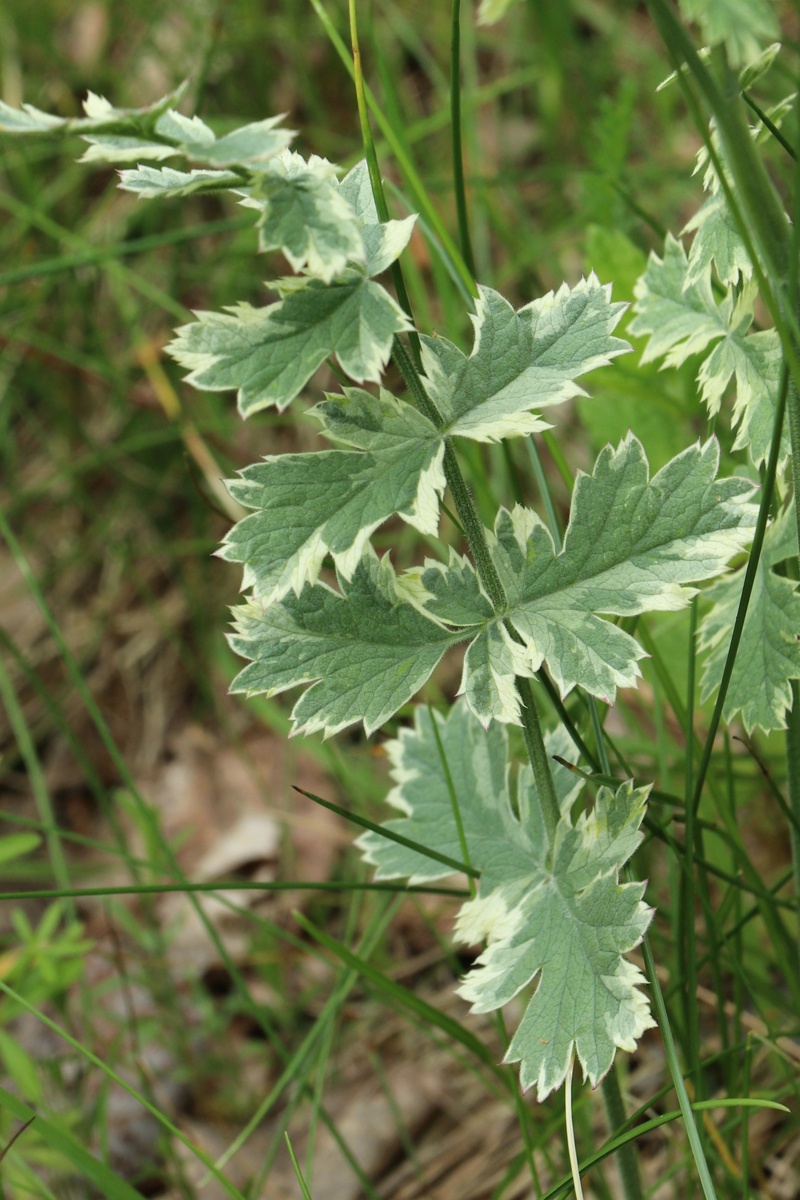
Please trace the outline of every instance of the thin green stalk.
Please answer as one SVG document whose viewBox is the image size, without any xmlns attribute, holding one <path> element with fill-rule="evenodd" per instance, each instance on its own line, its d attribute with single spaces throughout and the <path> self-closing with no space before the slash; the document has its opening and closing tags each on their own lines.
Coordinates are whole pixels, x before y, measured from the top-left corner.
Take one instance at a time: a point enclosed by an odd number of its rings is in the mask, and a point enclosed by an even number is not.
<svg viewBox="0 0 800 1200">
<path fill-rule="evenodd" d="M 502 616 L 507 604 L 506 596 L 487 545 L 485 532 L 459 466 L 450 439 L 445 439 L 444 467 L 445 475 L 477 572 L 498 616 Z M 522 703 L 521 713 L 525 740 L 541 800 L 549 844 L 552 850 L 559 811 L 555 788 L 543 740 L 538 716 L 529 680 L 517 677 L 516 684 Z M 366 92 L 363 81 L 358 44 L 355 0 L 349 0 L 350 29 L 353 50 L 357 105 L 376 207 L 383 220 L 388 216 L 378 163 L 370 128 Z M 395 338 L 393 356 L 418 406 L 441 430 L 443 424 L 441 416 L 427 394 L 417 368 L 400 340 Z M 509 632 L 516 638 L 516 632 L 508 625 Z M 397 276 L 402 278 L 398 267 Z"/>
<path fill-rule="evenodd" d="M 460 16 L 461 0 L 452 0 L 451 19 L 450 94 L 451 134 L 454 186 L 461 253 L 465 264 L 474 279 L 476 273 L 470 235 L 464 174 L 461 120 L 461 73 L 460 50 Z"/>
<path fill-rule="evenodd" d="M 682 873 L 678 899 L 678 916 L 679 955 L 682 962 L 684 1013 L 691 1068 L 698 1090 L 701 1085 L 699 1015 L 697 1005 L 697 986 L 698 982 L 695 919 L 695 862 L 698 834 L 696 826 L 697 808 L 693 803 L 694 727 L 697 601 L 695 596 L 690 608 L 686 713 L 685 794 L 685 828 L 684 849 L 685 869 Z"/>
<path fill-rule="evenodd" d="M 45 839 L 55 878 L 60 890 L 68 894 L 70 887 L 70 875 L 44 774 L 33 741 L 4 662 L 0 656 L 0 699 L 3 703 L 24 764 L 39 814 L 40 821 L 45 829 Z"/>
<path fill-rule="evenodd" d="M 789 804 L 794 819 L 790 824 L 790 832 L 795 896 L 800 903 L 800 837 L 797 826 L 800 821 L 800 685 L 797 680 L 791 680 L 792 707 L 787 717 L 786 739 Z"/>
<path fill-rule="evenodd" d="M 611 1138 L 624 1126 L 627 1120 L 619 1079 L 618 1065 L 616 1059 L 600 1085 Z M 618 1163 L 625 1200 L 642 1200 L 643 1194 L 642 1182 L 635 1151 L 633 1145 L 625 1144 L 619 1148 Z M 610 765 L 597 703 L 593 696 L 587 697 L 601 769 L 605 775 L 610 774 Z"/>
<path fill-rule="evenodd" d="M 705 1156 L 678 1058 L 669 1020 L 649 940 L 646 936 L 642 946 L 646 971 L 652 991 L 652 1003 L 662 1038 L 668 1064 L 701 1187 L 705 1200 L 718 1200 Z"/>
<path fill-rule="evenodd" d="M 411 159 L 405 152 L 390 123 L 382 112 L 369 88 L 364 84 L 363 91 L 364 98 L 404 175 L 422 214 L 439 241 L 455 274 L 471 295 L 474 282 L 454 242 L 429 198 Z M 354 64 L 345 44 L 335 28 L 320 0 L 309 0 L 324 28 L 327 35 L 348 72 L 354 76 Z"/>
<path fill-rule="evenodd" d="M 738 608 L 732 631 L 730 644 L 696 779 L 692 805 L 697 812 L 713 751 L 714 742 L 721 721 L 724 704 L 734 667 L 747 613 L 748 605 L 755 581 L 772 502 L 788 387 L 788 369 L 785 359 L 782 368 L 773 428 L 770 455 L 764 478 L 756 526 Z"/>
<path fill-rule="evenodd" d="M 618 1076 L 616 1060 L 602 1082 L 601 1089 L 612 1139 L 626 1123 L 627 1119 Z M 642 1183 L 634 1146 L 627 1142 L 618 1150 L 618 1163 L 625 1200 L 643 1200 Z"/>
</svg>

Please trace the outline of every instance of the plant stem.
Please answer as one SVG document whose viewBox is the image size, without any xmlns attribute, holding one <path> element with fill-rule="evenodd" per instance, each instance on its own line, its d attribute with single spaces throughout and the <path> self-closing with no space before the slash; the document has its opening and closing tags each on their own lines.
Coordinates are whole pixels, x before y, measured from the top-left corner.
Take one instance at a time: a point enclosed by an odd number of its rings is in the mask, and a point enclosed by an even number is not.
<svg viewBox="0 0 800 1200">
<path fill-rule="evenodd" d="M 763 484 L 758 516 L 740 600 L 732 631 L 730 644 L 695 783 L 692 805 L 697 811 L 712 755 L 714 742 L 721 720 L 725 699 L 732 675 L 743 630 L 749 602 L 757 573 L 773 495 L 785 408 L 788 383 L 788 366 L 784 359 L 780 381 L 778 398 L 773 426 L 771 448 Z"/>
<path fill-rule="evenodd" d="M 503 618 L 507 607 L 507 598 L 489 549 L 484 528 L 459 465 L 450 439 L 445 436 L 444 473 L 479 579 L 491 602 L 498 618 Z M 529 680 L 517 676 L 516 685 L 521 701 L 521 716 L 525 741 L 539 794 L 550 850 L 554 848 L 555 829 L 560 815 L 555 787 L 542 735 L 538 714 Z M 357 103 L 373 192 L 378 213 L 382 220 L 388 219 L 388 212 L 371 132 L 358 43 L 355 0 L 349 0 L 349 9 Z M 441 432 L 445 422 L 425 389 L 417 360 L 413 360 L 400 339 L 395 337 L 392 354 L 416 404 Z M 406 295 L 399 266 L 393 264 L 396 286 L 399 279 L 402 295 Z M 519 636 L 509 622 L 504 622 L 511 636 L 519 641 Z"/>
<path fill-rule="evenodd" d="M 601 1089 L 609 1127 L 612 1138 L 624 1126 L 627 1120 L 615 1061 L 602 1082 Z M 643 1200 L 643 1190 L 634 1147 L 629 1143 L 618 1149 L 618 1162 L 623 1191 L 626 1200 Z"/>
<path fill-rule="evenodd" d="M 450 79 L 451 139 L 455 198 L 459 233 L 460 248 L 465 264 L 474 279 L 475 273 L 474 258 L 470 236 L 464 175 L 461 121 L 460 21 L 461 0 L 452 0 Z"/>
</svg>

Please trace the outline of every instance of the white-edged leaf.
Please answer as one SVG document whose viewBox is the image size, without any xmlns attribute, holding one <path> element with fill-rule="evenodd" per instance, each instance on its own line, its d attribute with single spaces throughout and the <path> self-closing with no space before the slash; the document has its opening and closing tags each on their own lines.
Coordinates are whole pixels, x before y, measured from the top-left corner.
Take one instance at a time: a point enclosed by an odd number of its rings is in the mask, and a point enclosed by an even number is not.
<svg viewBox="0 0 800 1200">
<path fill-rule="evenodd" d="M 285 151 L 269 163 L 269 170 L 262 174 L 251 189 L 246 203 L 262 210 L 258 225 L 260 250 L 281 249 L 295 271 L 304 269 L 327 282 L 343 271 L 349 262 L 365 263 L 365 252 L 357 215 L 338 185 L 335 166 L 324 159 L 312 155 L 307 161 L 297 153 Z"/>
<path fill-rule="evenodd" d="M 381 222 L 377 214 L 366 161 L 362 160 L 340 181 L 339 188 L 341 194 L 356 214 L 366 257 L 366 273 L 370 276 L 376 276 L 386 270 L 408 244 L 417 218 L 415 213 L 404 219 Z"/>
<path fill-rule="evenodd" d="M 168 167 L 157 168 L 140 164 L 136 169 L 124 169 L 120 171 L 120 188 L 136 194 L 141 198 L 176 197 L 225 188 L 236 188 L 241 182 L 241 178 L 235 173 L 223 170 L 195 169 L 188 171 L 181 171 Z"/>
<path fill-rule="evenodd" d="M 386 801 L 404 815 L 385 822 L 386 829 L 459 861 L 465 861 L 461 840 L 454 814 L 451 786 L 455 794 L 470 865 L 480 869 L 495 887 L 493 855 L 508 842 L 506 853 L 513 854 L 516 828 L 510 803 L 507 730 L 497 722 L 483 729 L 462 699 L 457 700 L 446 715 L 423 706 L 415 706 L 413 727 L 401 728 L 398 737 L 385 743 L 394 785 Z M 366 862 L 374 866 L 376 879 L 387 880 L 406 877 L 412 885 L 439 880 L 453 873 L 452 869 L 376 832 L 366 832 L 356 841 Z M 584 784 L 581 778 L 553 761 L 553 776 L 561 811 L 568 812 Z M 576 751 L 563 727 L 545 737 L 549 757 L 555 754 L 572 763 L 577 761 Z"/>
<path fill-rule="evenodd" d="M 197 321 L 179 328 L 167 351 L 190 372 L 186 380 L 200 390 L 219 391 L 236 389 L 239 409 L 243 416 L 273 405 L 284 410 L 328 355 L 335 354 L 344 372 L 357 382 L 378 381 L 389 357 L 394 335 L 411 327 L 407 318 L 388 291 L 356 270 L 350 269 L 328 285 L 314 279 L 304 280 L 296 290 L 287 290 L 282 300 L 260 309 L 243 303 L 229 308 L 223 313 L 197 312 Z"/>
<path fill-rule="evenodd" d="M 649 790 L 625 783 L 615 791 L 600 787 L 593 808 L 573 825 L 568 814 L 558 821 L 551 866 L 547 841 L 530 817 L 538 807 L 531 774 L 521 771 L 518 800 L 520 821 L 480 882 L 478 897 L 462 906 L 456 929 L 458 939 L 472 943 L 487 938 L 488 944 L 459 990 L 476 1012 L 496 1011 L 534 980 L 537 986 L 505 1055 L 505 1062 L 519 1063 L 522 1089 L 536 1086 L 540 1102 L 562 1084 L 573 1055 L 577 1054 L 585 1079 L 595 1086 L 611 1068 L 617 1049 L 633 1050 L 643 1031 L 655 1025 L 646 996 L 639 988 L 646 981 L 640 970 L 623 956 L 640 944 L 653 914 L 643 902 L 644 883 L 619 883 L 619 872 L 642 838 L 639 831 Z M 516 865 L 523 856 L 526 860 L 523 871 Z"/>
<path fill-rule="evenodd" d="M 797 556 L 798 550 L 794 513 L 791 505 L 767 530 L 723 711 L 724 720 L 731 722 L 738 712 L 748 733 L 758 726 L 766 732 L 786 728 L 786 712 L 792 702 L 790 680 L 800 679 L 800 597 L 797 583 L 775 573 L 775 567 L 784 560 Z M 715 585 L 707 594 L 715 604 L 700 626 L 697 645 L 701 652 L 710 651 L 704 668 L 702 698 L 704 702 L 719 689 L 746 568 L 742 568 L 729 578 Z"/>
<path fill-rule="evenodd" d="M 395 577 L 388 557 L 379 560 L 369 546 L 349 582 L 340 579 L 342 594 L 319 583 L 266 608 L 257 598 L 233 609 L 235 631 L 230 637 L 231 648 L 252 662 L 239 673 L 232 685 L 233 692 L 274 694 L 311 682 L 291 712 L 295 734 L 323 731 L 326 736 L 361 720 L 368 735 L 375 731 L 422 687 L 447 649 L 462 637 L 447 631 L 397 595 Z"/>
<path fill-rule="evenodd" d="M 149 106 L 136 109 L 123 109 L 112 106 L 108 100 L 89 91 L 83 103 L 84 117 L 66 118 L 46 113 L 30 104 L 23 104 L 20 109 L 13 108 L 0 100 L 0 131 L 10 133 L 45 133 L 61 130 L 67 133 L 80 133 L 91 130 L 98 132 L 119 133 L 153 127 L 158 118 L 180 100 L 186 89 L 185 82 L 177 89 Z"/>
<path fill-rule="evenodd" d="M 445 338 L 423 337 L 423 364 L 430 396 L 443 416 L 448 432 L 486 442 L 522 435 L 549 427 L 536 410 L 554 405 L 583 392 L 573 380 L 629 349 L 627 343 L 611 335 L 626 305 L 610 301 L 610 289 L 592 275 L 570 290 L 566 285 L 516 311 L 498 292 L 480 286 L 474 318 L 475 338 L 470 357 Z"/>
<path fill-rule="evenodd" d="M 683 285 L 684 289 L 702 281 L 712 262 L 721 283 L 726 286 L 736 284 L 741 276 L 748 281 L 752 276 L 752 263 L 731 214 L 724 192 L 720 191 L 708 197 L 703 205 L 682 230 L 682 234 L 695 232 L 688 258 L 687 269 Z"/>
<path fill-rule="evenodd" d="M 551 867 L 546 833 L 532 773 L 527 765 L 520 769 L 516 786 L 517 816 L 512 801 L 507 736 L 501 725 L 483 729 L 461 700 L 445 716 L 419 707 L 413 725 L 387 744 L 394 787 L 387 799 L 402 815 L 385 823 L 386 829 L 463 862 L 465 842 L 470 866 L 481 871 L 477 897 L 463 905 L 455 931 L 462 942 L 490 942 L 459 990 L 478 1012 L 500 1008 L 535 978 L 537 986 L 505 1059 L 519 1064 L 523 1087 L 537 1084 L 540 1100 L 561 1083 L 574 1050 L 593 1085 L 609 1068 L 617 1048 L 632 1049 L 637 1037 L 652 1024 L 645 996 L 638 989 L 643 977 L 623 956 L 641 940 L 652 914 L 641 901 L 642 884 L 618 884 L 618 871 L 638 846 L 646 791 L 624 783 L 616 792 L 601 787 L 594 808 L 573 823 L 569 814 L 584 783 L 555 762 L 553 772 L 561 813 Z M 366 861 L 375 866 L 378 880 L 408 876 L 410 883 L 427 883 L 452 873 L 449 868 L 372 831 L 357 840 Z M 574 750 L 563 728 L 545 738 L 548 753 L 575 762 Z"/>
<path fill-rule="evenodd" d="M 738 426 L 736 448 L 747 447 L 754 462 L 759 465 L 769 454 L 772 425 L 777 402 L 781 352 L 778 336 L 774 330 L 748 333 L 753 317 L 754 285 L 748 284 L 737 298 L 730 288 L 718 305 L 713 295 L 708 268 L 697 282 L 688 283 L 689 263 L 682 244 L 668 234 L 663 260 L 651 253 L 647 269 L 636 285 L 635 317 L 628 327 L 632 334 L 650 336 L 641 360 L 646 363 L 664 355 L 664 366 L 679 366 L 693 354 L 708 351 L 697 377 L 702 396 L 712 416 L 717 413 L 726 390 L 733 379 L 738 389 L 731 419 Z M 778 465 L 784 466 L 789 452 L 788 431 L 784 433 Z"/>
<path fill-rule="evenodd" d="M 157 161 L 177 155 L 218 168 L 223 168 L 238 164 L 262 164 L 286 148 L 294 133 L 278 127 L 284 117 L 278 116 L 248 124 L 219 137 L 198 117 L 188 117 L 173 108 L 185 90 L 184 86 L 148 107 L 139 109 L 117 109 L 104 98 L 89 92 L 84 104 L 84 118 L 65 119 L 46 114 L 28 104 L 18 111 L 0 101 L 0 131 L 15 133 L 49 132 L 78 133 L 89 145 L 82 157 L 83 162 L 126 162 Z"/>
<path fill-rule="evenodd" d="M 328 436 L 355 449 L 271 457 L 242 471 L 240 479 L 227 484 L 233 497 L 246 508 L 256 509 L 229 532 L 219 553 L 224 559 L 244 563 L 244 586 L 265 604 L 272 604 L 292 589 L 298 595 L 304 584 L 316 582 L 324 556 L 330 552 L 342 577 L 349 580 L 373 531 L 395 512 L 425 534 L 437 533 L 440 501 L 445 485 L 443 466 L 444 442 L 433 425 L 414 408 L 383 391 L 378 398 L 358 389 L 346 389 L 343 395 L 330 397 L 312 412 L 319 417 Z"/>
<path fill-rule="evenodd" d="M 489 546 L 508 601 L 504 616 L 523 641 L 525 656 L 495 642 L 491 680 L 485 664 L 491 645 L 477 651 L 479 675 L 471 684 L 468 654 L 462 686 L 479 719 L 518 720 L 512 701 L 506 702 L 514 677 L 502 678 L 511 666 L 515 674 L 530 675 L 544 663 L 564 696 L 576 685 L 607 701 L 613 701 L 618 686 L 634 686 L 644 652 L 633 638 L 598 614 L 626 616 L 648 611 L 681 609 L 696 591 L 691 585 L 724 572 L 728 559 L 749 541 L 756 516 L 752 483 L 742 478 L 717 479 L 719 452 L 716 440 L 690 448 L 671 460 L 650 480 L 647 460 L 641 444 L 630 433 L 615 451 L 609 445 L 600 453 L 591 476 L 580 474 L 576 480 L 569 523 L 562 550 L 557 554 L 549 531 L 535 513 L 518 506 L 512 512 L 500 509 Z M 447 601 L 455 591 L 442 564 L 427 562 L 418 574 L 420 602 L 438 619 L 455 623 L 462 614 Z M 472 569 L 462 561 L 460 571 Z"/>
</svg>

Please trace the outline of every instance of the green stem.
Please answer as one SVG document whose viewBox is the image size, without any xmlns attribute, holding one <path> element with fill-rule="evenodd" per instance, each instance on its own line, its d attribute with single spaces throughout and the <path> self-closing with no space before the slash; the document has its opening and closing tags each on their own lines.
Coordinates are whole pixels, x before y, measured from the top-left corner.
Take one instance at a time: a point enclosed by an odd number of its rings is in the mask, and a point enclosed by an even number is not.
<svg viewBox="0 0 800 1200">
<path fill-rule="evenodd" d="M 355 4 L 355 0 L 349 0 L 350 26 L 353 61 L 353 74 L 361 132 L 374 200 L 379 217 L 382 222 L 389 222 L 390 216 L 385 197 L 376 150 L 370 127 L 368 106 L 361 62 Z M 391 271 L 398 302 L 413 323 L 413 316 L 410 301 L 399 264 L 395 260 L 391 265 Z M 420 345 L 417 331 L 410 331 L 409 338 L 415 362 L 419 367 L 420 359 Z"/>
<path fill-rule="evenodd" d="M 725 699 L 732 675 L 743 630 L 749 602 L 755 581 L 771 506 L 780 447 L 788 384 L 788 368 L 785 359 L 781 374 L 778 398 L 773 426 L 770 454 L 765 474 L 756 526 L 740 600 L 731 636 L 731 640 L 695 783 L 692 805 L 697 811 L 713 751 L 714 742 L 721 720 Z"/>
<path fill-rule="evenodd" d="M 718 1200 L 705 1156 L 678 1058 L 670 1023 L 649 940 L 646 936 L 642 948 L 646 972 L 651 986 L 653 1008 L 664 1045 L 666 1057 L 703 1194 L 705 1200 Z"/>
<path fill-rule="evenodd" d="M 616 1061 L 602 1082 L 601 1089 L 611 1137 L 613 1138 L 627 1122 L 627 1117 L 618 1078 Z M 628 1143 L 619 1147 L 617 1154 L 622 1187 L 625 1200 L 643 1200 L 643 1190 L 635 1150 L 632 1144 Z"/>
<path fill-rule="evenodd" d="M 464 262 L 474 279 L 476 273 L 470 236 L 464 175 L 461 124 L 461 80 L 460 57 L 460 14 L 461 0 L 452 0 L 450 80 L 451 137 L 455 198 L 461 251 Z"/>
<path fill-rule="evenodd" d="M 797 680 L 791 680 L 792 708 L 788 716 L 786 737 L 789 804 L 794 819 L 790 824 L 790 829 L 795 895 L 800 904 L 800 837 L 797 826 L 800 821 L 800 685 Z"/>
<path fill-rule="evenodd" d="M 507 607 L 507 599 L 488 546 L 484 528 L 457 460 L 451 440 L 445 436 L 444 473 L 480 581 L 489 598 L 498 617 L 502 617 Z M 516 684 L 520 698 L 524 737 L 541 801 L 550 849 L 554 846 L 555 831 L 560 815 L 555 787 L 544 744 L 538 714 L 529 680 L 517 677 Z M 349 0 L 350 24 L 357 100 L 362 133 L 376 206 L 381 219 L 389 219 L 374 143 L 372 139 L 358 43 L 355 0 Z M 394 338 L 393 357 L 417 406 L 443 432 L 444 421 L 428 394 L 420 376 L 418 361 L 414 361 L 399 338 Z M 513 638 L 520 639 L 509 622 L 506 627 Z M 402 276 L 398 266 L 396 276 L 402 286 Z"/>
</svg>

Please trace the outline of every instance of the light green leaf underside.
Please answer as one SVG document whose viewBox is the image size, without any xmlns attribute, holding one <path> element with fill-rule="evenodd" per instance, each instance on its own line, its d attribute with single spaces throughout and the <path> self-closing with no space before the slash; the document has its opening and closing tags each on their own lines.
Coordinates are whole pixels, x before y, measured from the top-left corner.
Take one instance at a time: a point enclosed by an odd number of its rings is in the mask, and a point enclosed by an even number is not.
<svg viewBox="0 0 800 1200">
<path fill-rule="evenodd" d="M 449 633 L 397 596 L 395 577 L 388 558 L 379 561 L 368 547 L 349 584 L 341 579 L 342 595 L 319 583 L 266 608 L 257 598 L 233 609 L 235 632 L 229 638 L 234 651 L 253 661 L 239 673 L 232 685 L 233 692 L 276 694 L 304 683 L 312 683 L 297 702 L 292 713 L 295 733 L 325 732 L 326 736 L 361 720 L 368 735 L 376 730 L 423 686 L 445 651 L 462 636 Z"/>
<path fill-rule="evenodd" d="M 642 1032 L 652 1025 L 639 971 L 622 957 L 642 939 L 652 914 L 641 901 L 642 884 L 618 884 L 618 871 L 639 844 L 646 790 L 624 785 L 615 793 L 601 787 L 594 809 L 573 824 L 569 813 L 583 783 L 555 764 L 554 776 L 562 814 L 557 833 L 553 868 L 548 867 L 548 845 L 532 773 L 526 765 L 519 770 L 516 793 L 519 818 L 512 807 L 507 739 L 501 725 L 483 730 L 461 701 L 446 717 L 418 708 L 414 726 L 388 745 L 395 786 L 388 800 L 406 815 L 386 823 L 388 829 L 460 859 L 464 851 L 452 807 L 455 793 L 470 864 L 481 872 L 477 897 L 463 906 L 456 929 L 458 939 L 473 944 L 487 938 L 489 944 L 459 990 L 480 1013 L 500 1008 L 534 980 L 538 983 L 505 1059 L 519 1063 L 523 1087 L 537 1086 L 540 1100 L 562 1084 L 573 1051 L 578 1054 L 586 1075 L 594 1085 L 610 1067 L 617 1048 L 631 1049 Z M 358 839 L 366 860 L 376 865 L 378 879 L 408 876 L 412 882 L 427 882 L 451 873 L 445 867 L 371 832 Z M 563 730 L 548 737 L 548 751 L 574 761 L 574 752 Z"/>
<path fill-rule="evenodd" d="M 167 351 L 190 372 L 186 381 L 202 390 L 217 391 L 236 389 L 239 408 L 243 416 L 273 405 L 283 411 L 329 354 L 335 354 L 343 370 L 355 381 L 378 381 L 390 355 L 393 337 L 411 326 L 403 312 L 384 288 L 352 268 L 328 285 L 316 280 L 296 281 L 304 286 L 287 290 L 282 300 L 259 310 L 245 303 L 234 306 L 222 313 L 200 312 L 197 321 L 179 328 Z"/>
<path fill-rule="evenodd" d="M 299 594 L 304 584 L 316 582 L 324 556 L 330 552 L 342 577 L 349 580 L 373 531 L 395 512 L 424 533 L 437 533 L 440 499 L 446 484 L 442 464 L 445 444 L 433 425 L 415 409 L 383 391 L 379 399 L 358 389 L 346 389 L 343 396 L 331 397 L 312 412 L 319 417 L 328 436 L 356 449 L 272 457 L 243 471 L 240 479 L 227 484 L 231 493 L 243 506 L 257 510 L 227 533 L 220 556 L 245 565 L 243 586 L 268 605 L 281 599 L 290 589 Z"/>
<path fill-rule="evenodd" d="M 705 352 L 712 342 L 717 342 L 704 360 L 698 376 L 702 396 L 712 415 L 718 413 L 723 395 L 733 379 L 738 390 L 731 420 L 738 427 L 735 449 L 746 447 L 757 466 L 768 457 L 777 398 L 781 356 L 779 337 L 774 330 L 748 333 L 753 317 L 754 290 L 748 286 L 737 299 L 730 288 L 719 305 L 713 296 L 708 269 L 698 282 L 687 284 L 688 260 L 681 244 L 668 235 L 663 260 L 651 254 L 646 272 L 636 285 L 635 317 L 629 327 L 631 334 L 649 336 L 649 343 L 641 359 L 645 363 L 665 355 L 664 366 L 680 365 L 693 354 Z M 785 464 L 789 451 L 788 432 L 783 435 L 779 464 Z"/>
<path fill-rule="evenodd" d="M 792 702 L 790 680 L 800 679 L 800 596 L 794 581 L 776 574 L 774 568 L 781 562 L 798 554 L 798 548 L 793 511 L 790 506 L 767 531 L 723 712 L 724 719 L 730 722 L 739 712 L 748 734 L 757 726 L 766 732 L 786 728 L 786 712 Z M 710 651 L 704 667 L 702 701 L 716 693 L 720 684 L 745 574 L 743 568 L 709 591 L 708 597 L 716 602 L 699 629 L 698 645 L 701 652 Z"/>
<path fill-rule="evenodd" d="M 551 868 L 546 838 L 529 835 L 530 815 L 536 805 L 521 773 L 519 793 L 520 822 L 513 859 L 526 855 L 526 869 L 508 873 L 492 890 L 486 893 L 482 876 L 477 898 L 462 907 L 455 936 L 471 943 L 486 937 L 489 944 L 458 991 L 480 1013 L 503 1006 L 534 980 L 537 986 L 505 1055 L 505 1062 L 519 1063 L 522 1089 L 536 1086 L 540 1101 L 563 1083 L 572 1055 L 577 1054 L 585 1077 L 594 1087 L 611 1067 L 617 1049 L 632 1051 L 643 1031 L 655 1025 L 640 985 L 646 981 L 639 969 L 623 957 L 642 941 L 653 913 L 642 901 L 643 883 L 619 883 L 619 871 L 638 844 L 647 791 L 625 783 L 615 791 L 600 787 L 592 812 L 582 815 L 574 826 L 566 814 L 558 824 Z"/>
<path fill-rule="evenodd" d="M 473 322 L 476 336 L 470 357 L 446 339 L 423 337 L 423 363 L 429 393 L 444 419 L 448 431 L 484 442 L 526 434 L 549 427 L 534 410 L 558 404 L 582 391 L 573 380 L 630 349 L 625 342 L 611 335 L 626 305 L 610 302 L 610 286 L 602 286 L 593 274 L 571 290 L 565 285 L 517 311 L 497 292 L 480 286 Z"/>
<path fill-rule="evenodd" d="M 690 448 L 672 460 L 651 481 L 642 445 L 631 435 L 615 450 L 608 446 L 598 457 L 592 476 L 580 475 L 575 486 L 570 519 L 562 551 L 557 554 L 548 530 L 534 512 L 520 507 L 500 511 L 489 546 L 508 600 L 506 618 L 522 639 L 523 647 L 511 651 L 515 673 L 531 675 L 544 662 L 564 696 L 576 685 L 610 702 L 619 686 L 634 686 L 644 652 L 632 637 L 597 614 L 626 616 L 647 611 L 680 609 L 696 591 L 687 585 L 720 575 L 730 557 L 750 539 L 757 507 L 750 500 L 754 485 L 741 478 L 717 480 L 718 448 L 716 441 Z M 467 660 L 463 685 L 477 717 L 519 722 L 518 700 L 508 679 L 487 693 L 486 652 L 479 652 L 479 679 L 472 682 Z M 451 604 L 454 589 L 444 565 L 429 561 L 419 573 L 419 597 L 427 597 L 427 609 L 440 620 L 449 621 L 464 615 Z M 491 661 L 496 676 L 500 674 L 503 658 L 495 650 Z M 461 572 L 472 569 L 462 561 Z"/>
<path fill-rule="evenodd" d="M 733 65 L 741 66 L 759 58 L 765 42 L 774 41 L 779 34 L 779 27 L 773 10 L 768 0 L 680 0 L 680 6 L 687 20 L 700 22 L 703 42 L 714 46 L 724 42 Z"/>
</svg>

